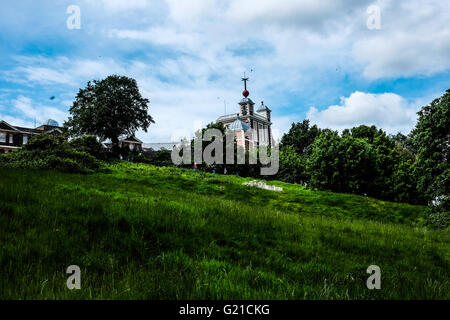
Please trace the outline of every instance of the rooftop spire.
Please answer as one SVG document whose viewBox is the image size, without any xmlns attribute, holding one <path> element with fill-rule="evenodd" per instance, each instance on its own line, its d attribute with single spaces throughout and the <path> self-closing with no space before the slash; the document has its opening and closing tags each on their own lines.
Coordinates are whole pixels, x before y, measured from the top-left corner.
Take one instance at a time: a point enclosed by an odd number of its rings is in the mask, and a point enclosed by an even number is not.
<svg viewBox="0 0 450 320">
<path fill-rule="evenodd" d="M 248 97 L 249 93 L 249 91 L 247 89 L 247 82 L 249 79 L 249 78 L 245 76 L 245 71 L 244 73 L 244 77 L 240 80 L 244 81 L 244 89 L 243 93 L 242 93 L 244 97 Z"/>
</svg>

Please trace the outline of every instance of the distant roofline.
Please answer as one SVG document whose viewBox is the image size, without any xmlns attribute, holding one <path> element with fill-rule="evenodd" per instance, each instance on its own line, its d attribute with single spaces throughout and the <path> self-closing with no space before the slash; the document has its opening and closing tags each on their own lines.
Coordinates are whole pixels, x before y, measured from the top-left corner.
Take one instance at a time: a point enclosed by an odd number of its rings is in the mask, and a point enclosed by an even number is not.
<svg viewBox="0 0 450 320">
<path fill-rule="evenodd" d="M 144 144 L 148 145 L 152 144 L 150 145 L 154 145 L 169 144 L 177 144 L 181 142 L 154 142 L 152 143 L 144 143 Z"/>
<path fill-rule="evenodd" d="M 178 146 L 182 142 L 166 142 L 168 143 L 162 142 L 158 142 L 156 143 L 145 143 L 142 145 L 143 149 L 151 149 L 154 151 L 169 150 L 169 151 L 174 149 L 174 147 Z"/>
<path fill-rule="evenodd" d="M 24 133 L 31 134 L 37 134 L 42 133 L 42 130 L 30 128 L 15 126 L 13 126 L 7 122 L 1 119 L 0 124 L 3 123 L 5 124 L 13 130 L 4 129 L 2 130 L 8 131 Z"/>
<path fill-rule="evenodd" d="M 258 114 L 253 113 L 255 114 L 251 115 L 239 116 L 240 119 L 247 119 L 245 118 L 255 119 L 271 125 L 273 123 L 266 118 Z M 216 122 L 221 122 L 225 121 L 228 122 L 232 122 L 238 118 L 236 113 L 234 114 L 233 114 L 222 116 L 218 118 L 217 118 Z"/>
</svg>

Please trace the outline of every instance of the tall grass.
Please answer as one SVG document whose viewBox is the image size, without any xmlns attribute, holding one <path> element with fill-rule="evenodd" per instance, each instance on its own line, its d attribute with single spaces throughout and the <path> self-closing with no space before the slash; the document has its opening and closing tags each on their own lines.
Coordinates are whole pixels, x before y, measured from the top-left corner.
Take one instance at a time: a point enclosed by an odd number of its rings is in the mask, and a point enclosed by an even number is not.
<svg viewBox="0 0 450 320">
<path fill-rule="evenodd" d="M 110 166 L 111 172 L 89 175 L 67 174 L 50 171 L 16 170 L 0 170 L 0 297 L 4 299 L 446 299 L 450 298 L 449 271 L 450 251 L 448 230 L 429 230 L 423 226 L 425 212 L 424 207 L 385 202 L 364 197 L 306 190 L 301 187 L 274 181 L 285 190 L 280 193 L 243 186 L 244 178 L 206 174 L 187 170 L 120 163 Z M 382 273 L 382 290 L 368 290 L 366 286 L 366 268 L 373 264 L 380 266 Z M 67 290 L 65 268 L 78 264 L 82 271 L 81 290 Z"/>
</svg>

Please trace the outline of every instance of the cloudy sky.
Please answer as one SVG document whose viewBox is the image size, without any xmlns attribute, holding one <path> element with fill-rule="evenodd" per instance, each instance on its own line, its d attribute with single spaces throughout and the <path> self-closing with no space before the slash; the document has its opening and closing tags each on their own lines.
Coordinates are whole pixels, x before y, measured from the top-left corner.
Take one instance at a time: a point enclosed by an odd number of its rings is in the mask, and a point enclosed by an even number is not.
<svg viewBox="0 0 450 320">
<path fill-rule="evenodd" d="M 408 133 L 415 123 L 417 110 L 450 88 L 450 2 L 439 0 L 289 0 L 76 0 L 40 1 L 22 0 L 0 4 L 0 118 L 14 125 L 33 126 L 35 120 L 39 124 L 49 118 L 64 122 L 77 91 L 90 80 L 103 78 L 111 74 L 127 75 L 136 79 L 143 95 L 151 100 L 150 113 L 156 121 L 147 133 L 139 132 L 138 136 L 146 142 L 165 142 L 180 134 L 193 132 L 195 126 L 213 121 L 220 115 L 238 112 L 237 104 L 244 86 L 240 80 L 244 72 L 251 78 L 248 85 L 251 97 L 258 105 L 263 100 L 273 111 L 273 126 L 280 134 L 287 131 L 292 123 L 307 118 L 321 127 L 340 129 L 362 124 L 374 124 L 391 133 L 401 132 Z M 67 28 L 75 23 L 69 6 L 77 6 L 80 10 L 80 29 Z M 375 19 L 379 7 L 380 20 Z"/>
</svg>

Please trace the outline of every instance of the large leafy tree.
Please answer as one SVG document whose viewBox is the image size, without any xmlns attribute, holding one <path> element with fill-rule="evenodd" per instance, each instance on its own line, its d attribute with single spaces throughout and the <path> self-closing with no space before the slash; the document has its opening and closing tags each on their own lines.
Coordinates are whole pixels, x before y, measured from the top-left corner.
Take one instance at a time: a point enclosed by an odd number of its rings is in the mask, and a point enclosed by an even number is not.
<svg viewBox="0 0 450 320">
<path fill-rule="evenodd" d="M 450 149 L 450 88 L 444 95 L 425 106 L 418 112 L 419 117 L 416 125 L 411 134 L 412 139 L 417 152 L 417 158 L 415 171 L 418 187 L 424 194 L 430 202 L 433 201 L 438 204 L 438 210 L 447 212 L 450 211 L 450 201 L 449 197 L 450 191 L 450 167 L 449 163 Z"/>
<path fill-rule="evenodd" d="M 311 187 L 339 192 L 348 192 L 362 194 L 372 194 L 374 186 L 372 182 L 376 175 L 376 152 L 372 146 L 365 139 L 355 138 L 348 136 L 341 137 L 336 131 L 324 130 L 311 146 L 311 154 L 308 158 L 307 163 L 307 168 L 311 176 L 310 181 Z"/>
<path fill-rule="evenodd" d="M 310 126 L 310 122 L 307 118 L 301 122 L 297 123 L 293 123 L 288 133 L 284 134 L 281 140 L 281 151 L 284 147 L 291 146 L 297 153 L 301 155 L 305 154 L 309 151 L 309 147 L 311 146 L 315 139 L 315 138 L 319 136 L 321 131 L 316 125 Z"/>
<path fill-rule="evenodd" d="M 80 89 L 70 110 L 71 115 L 65 125 L 74 135 L 89 134 L 93 134 L 98 136 L 103 139 L 110 139 L 113 145 L 113 152 L 118 153 L 119 136 L 133 134 L 139 129 L 147 130 L 151 123 L 155 123 L 153 119 L 148 113 L 148 108 L 149 100 L 141 96 L 136 80 L 123 76 L 113 75 L 99 81 L 88 82 L 86 88 Z"/>
<path fill-rule="evenodd" d="M 372 188 L 371 195 L 382 199 L 414 203 L 424 203 L 423 197 L 418 193 L 413 175 L 415 157 L 411 145 L 410 139 L 400 133 L 394 136 L 388 136 L 382 129 L 378 129 L 374 126 L 359 125 L 360 126 L 344 130 L 342 136 L 362 139 L 369 143 L 375 152 L 376 156 L 376 175 L 371 182 Z"/>
</svg>

